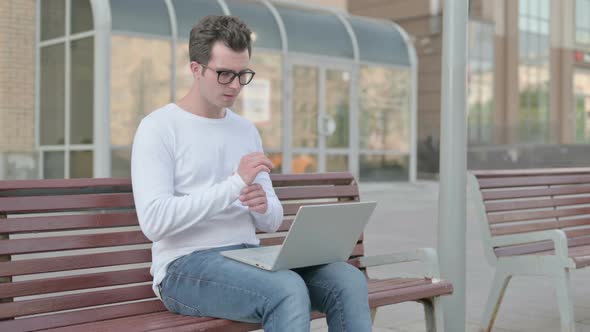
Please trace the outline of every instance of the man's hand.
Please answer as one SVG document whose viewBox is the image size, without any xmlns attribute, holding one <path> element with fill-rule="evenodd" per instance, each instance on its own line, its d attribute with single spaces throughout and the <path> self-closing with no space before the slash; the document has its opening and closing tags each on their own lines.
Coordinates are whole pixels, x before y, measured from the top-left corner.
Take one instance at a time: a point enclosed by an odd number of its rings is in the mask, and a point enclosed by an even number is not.
<svg viewBox="0 0 590 332">
<path fill-rule="evenodd" d="M 243 205 L 248 206 L 249 210 L 252 211 L 257 212 L 262 214 L 266 212 L 267 208 L 267 199 L 266 194 L 264 190 L 260 184 L 251 184 L 244 188 L 241 193 L 239 198 Z"/>
<path fill-rule="evenodd" d="M 261 152 L 256 152 L 245 155 L 241 159 L 237 171 L 242 179 L 248 186 L 252 184 L 257 175 L 261 172 L 265 172 L 270 173 L 270 169 L 274 168 L 273 167 L 272 162 Z"/>
</svg>

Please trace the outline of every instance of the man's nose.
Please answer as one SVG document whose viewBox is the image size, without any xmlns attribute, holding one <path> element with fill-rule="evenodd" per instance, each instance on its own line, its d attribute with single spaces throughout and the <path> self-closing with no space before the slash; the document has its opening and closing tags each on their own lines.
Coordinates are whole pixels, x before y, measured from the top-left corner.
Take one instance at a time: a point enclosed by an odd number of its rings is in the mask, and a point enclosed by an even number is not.
<svg viewBox="0 0 590 332">
<path fill-rule="evenodd" d="M 241 86 L 239 82 L 239 77 L 235 77 L 233 81 L 230 83 L 230 87 L 234 89 L 239 89 Z"/>
</svg>

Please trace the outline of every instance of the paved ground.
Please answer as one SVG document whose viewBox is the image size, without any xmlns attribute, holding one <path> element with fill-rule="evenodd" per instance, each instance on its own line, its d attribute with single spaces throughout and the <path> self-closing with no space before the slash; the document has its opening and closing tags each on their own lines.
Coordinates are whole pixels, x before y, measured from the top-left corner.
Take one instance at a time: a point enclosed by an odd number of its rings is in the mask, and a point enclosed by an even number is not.
<svg viewBox="0 0 590 332">
<path fill-rule="evenodd" d="M 436 247 L 438 194 L 438 182 L 419 182 L 414 184 L 403 183 L 387 184 L 361 184 L 361 199 L 366 200 L 377 200 L 379 204 L 365 232 L 366 253 L 370 255 L 423 247 Z M 559 317 L 555 293 L 549 280 L 539 277 L 515 277 L 510 283 L 502 304 L 494 331 L 501 332 L 529 331 L 542 332 L 554 332 L 560 330 Z M 493 275 L 493 270 L 485 259 L 480 241 L 480 228 L 468 217 L 473 214 L 468 210 L 467 227 L 467 331 L 476 331 Z M 423 313 L 420 304 L 408 303 L 379 308 L 374 326 L 374 332 L 412 332 L 425 331 Z M 577 332 L 590 332 L 590 269 L 572 272 L 572 283 L 574 291 L 575 313 Z M 384 277 L 418 270 L 415 265 L 407 264 L 400 267 L 389 267 L 369 270 L 369 274 L 374 277 Z M 316 321 L 312 326 L 314 331 L 328 331 L 324 321 Z"/>
</svg>

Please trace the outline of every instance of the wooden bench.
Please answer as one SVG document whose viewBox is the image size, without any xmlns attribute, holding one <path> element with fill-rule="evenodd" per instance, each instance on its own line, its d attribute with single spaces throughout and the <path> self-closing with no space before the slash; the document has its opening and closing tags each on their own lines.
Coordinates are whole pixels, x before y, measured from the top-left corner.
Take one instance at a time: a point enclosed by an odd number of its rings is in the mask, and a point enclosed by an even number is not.
<svg viewBox="0 0 590 332">
<path fill-rule="evenodd" d="M 235 322 L 207 317 L 181 316 L 168 312 L 152 292 L 149 265 L 151 261 L 150 242 L 139 229 L 135 212 L 130 179 L 100 179 L 35 180 L 25 181 L 0 181 L 0 255 L 4 259 L 0 264 L 0 331 L 32 331 L 44 329 L 59 331 L 245 331 L 259 329 L 261 325 Z M 371 266 L 411 261 L 423 261 L 426 275 L 415 278 L 397 278 L 369 281 L 369 295 L 371 308 L 407 301 L 418 301 L 424 304 L 428 332 L 442 325 L 439 296 L 452 293 L 452 284 L 439 280 L 436 253 L 431 249 L 420 249 L 413 252 L 369 257 L 364 256 L 362 236 L 350 257 L 350 263 L 362 269 Z M 261 235 L 263 245 L 281 244 L 299 206 L 303 204 L 355 201 L 359 200 L 358 186 L 349 173 L 328 173 L 305 175 L 271 175 L 276 192 L 284 207 L 284 221 L 278 233 Z M 323 316 L 313 312 L 313 319 Z"/>
<path fill-rule="evenodd" d="M 554 281 L 561 319 L 562 331 L 575 331 L 573 308 L 572 287 L 570 283 L 570 271 L 590 266 L 590 168 L 563 168 L 558 169 L 505 170 L 491 171 L 471 171 L 468 180 L 468 196 L 476 212 L 478 221 L 481 226 L 485 254 L 490 264 L 496 267 L 496 271 L 480 326 L 481 331 L 490 331 L 496 318 L 501 301 L 511 277 L 515 275 L 541 275 L 550 277 Z"/>
</svg>

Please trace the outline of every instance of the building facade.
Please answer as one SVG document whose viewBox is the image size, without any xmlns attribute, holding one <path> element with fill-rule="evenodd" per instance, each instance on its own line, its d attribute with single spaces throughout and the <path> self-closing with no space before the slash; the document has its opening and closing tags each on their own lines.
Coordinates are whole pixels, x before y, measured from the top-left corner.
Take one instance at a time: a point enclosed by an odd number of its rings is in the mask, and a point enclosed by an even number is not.
<svg viewBox="0 0 590 332">
<path fill-rule="evenodd" d="M 468 168 L 507 168 L 522 167 L 531 168 L 590 165 L 590 150 L 588 146 L 590 129 L 590 0 L 471 0 L 469 25 L 468 112 Z M 437 0 L 391 0 L 348 0 L 348 9 L 352 14 L 394 20 L 412 36 L 419 60 L 418 101 L 418 170 L 424 174 L 438 172 L 438 145 L 440 134 L 440 111 L 443 1 Z"/>
<path fill-rule="evenodd" d="M 416 176 L 415 120 L 416 104 L 416 67 L 413 47 L 405 32 L 392 22 L 351 16 L 343 9 L 345 1 L 328 0 L 312 3 L 289 1 L 241 0 L 12 0 L 0 3 L 0 36 L 7 41 L 2 62 L 1 111 L 0 179 L 129 176 L 131 146 L 136 127 L 146 114 L 183 96 L 192 84 L 188 68 L 188 33 L 197 20 L 206 15 L 238 15 L 253 29 L 253 49 L 252 66 L 257 72 L 255 80 L 242 93 L 233 110 L 254 122 L 260 131 L 265 149 L 277 167 L 274 171 L 290 173 L 336 171 L 350 171 L 363 181 L 413 180 Z"/>
</svg>

